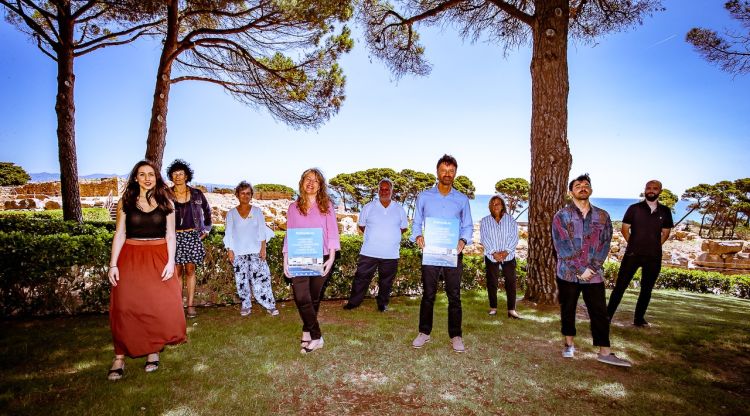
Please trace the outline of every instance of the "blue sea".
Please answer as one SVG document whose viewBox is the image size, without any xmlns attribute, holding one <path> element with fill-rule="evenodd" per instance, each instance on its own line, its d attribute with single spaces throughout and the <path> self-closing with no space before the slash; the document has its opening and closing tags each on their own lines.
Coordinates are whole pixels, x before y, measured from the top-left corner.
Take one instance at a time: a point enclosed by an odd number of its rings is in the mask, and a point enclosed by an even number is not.
<svg viewBox="0 0 750 416">
<path fill-rule="evenodd" d="M 591 203 L 597 207 L 606 210 L 610 215 L 611 221 L 621 221 L 628 207 L 634 203 L 639 202 L 641 199 L 621 198 L 595 198 L 591 197 Z M 470 201 L 473 222 L 478 222 L 482 217 L 489 215 L 488 202 L 492 195 L 476 195 L 474 199 Z M 689 203 L 685 201 L 677 201 L 673 215 L 673 219 L 675 223 L 681 219 L 688 211 L 687 207 Z M 683 221 L 691 220 L 700 222 L 701 216 L 696 210 Z M 527 211 L 524 211 L 518 219 L 519 222 L 528 222 Z"/>
</svg>

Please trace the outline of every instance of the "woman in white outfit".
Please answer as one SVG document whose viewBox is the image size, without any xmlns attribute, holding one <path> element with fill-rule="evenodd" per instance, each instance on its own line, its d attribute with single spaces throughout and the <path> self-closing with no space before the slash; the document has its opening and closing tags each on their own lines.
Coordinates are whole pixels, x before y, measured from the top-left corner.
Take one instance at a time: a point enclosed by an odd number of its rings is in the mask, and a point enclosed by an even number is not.
<svg viewBox="0 0 750 416">
<path fill-rule="evenodd" d="M 251 312 L 251 299 L 253 295 L 258 303 L 272 315 L 278 315 L 272 290 L 270 270 L 266 261 L 266 248 L 267 238 L 265 219 L 260 208 L 251 205 L 253 194 L 253 188 L 247 181 L 241 181 L 235 189 L 235 194 L 239 200 L 239 205 L 228 212 L 226 219 L 225 237 L 223 241 L 234 270 L 236 282 L 237 292 L 242 301 L 240 316 L 248 316 Z"/>
</svg>

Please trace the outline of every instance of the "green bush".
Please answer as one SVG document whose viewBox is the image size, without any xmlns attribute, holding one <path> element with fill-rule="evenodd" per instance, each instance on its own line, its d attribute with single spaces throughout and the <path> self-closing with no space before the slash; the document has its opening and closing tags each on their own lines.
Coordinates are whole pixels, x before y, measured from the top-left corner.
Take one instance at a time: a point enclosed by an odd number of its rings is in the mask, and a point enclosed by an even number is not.
<svg viewBox="0 0 750 416">
<path fill-rule="evenodd" d="M 0 232 L 0 312 L 1 316 L 58 314 L 63 313 L 68 314 L 106 310 L 109 297 L 109 285 L 105 276 L 109 259 L 112 233 L 103 231 L 89 235 L 72 235 L 64 233 L 46 235 L 29 233 L 20 231 Z"/>
<path fill-rule="evenodd" d="M 750 275 L 726 275 L 716 272 L 666 267 L 662 268 L 655 284 L 656 289 L 667 289 L 682 290 L 701 293 L 709 293 L 727 295 L 743 298 L 750 299 Z M 619 262 L 605 262 L 604 267 L 604 272 L 607 284 L 610 288 L 614 287 L 619 269 Z M 630 285 L 637 286 L 641 278 L 640 268 L 636 273 Z"/>
<path fill-rule="evenodd" d="M 55 314 L 72 314 L 86 312 L 107 312 L 110 288 L 106 275 L 113 232 L 113 224 L 78 224 L 47 217 L 16 215 L 0 215 L 0 312 L 4 317 Z M 207 254 L 203 266 L 198 268 L 198 285 L 196 297 L 198 303 L 208 302 L 224 304 L 237 302 L 233 271 L 223 246 L 223 227 L 215 227 L 204 241 Z M 709 293 L 726 294 L 742 298 L 750 298 L 750 276 L 725 276 L 719 273 L 670 268 L 663 268 L 655 287 Z M 362 236 L 341 236 L 341 248 L 326 294 L 326 298 L 348 298 L 362 240 Z M 401 259 L 393 287 L 393 295 L 419 295 L 421 291 L 421 256 L 416 246 L 405 241 L 400 250 Z M 283 276 L 283 232 L 277 232 L 267 249 L 274 293 L 278 301 L 291 299 L 291 291 Z M 484 262 L 482 256 L 463 256 L 462 287 L 467 290 L 485 287 Z M 609 262 L 603 266 L 608 285 L 614 285 L 619 267 L 619 263 Z M 526 290 L 526 261 L 519 261 L 517 267 L 519 293 Z M 633 281 L 641 280 L 638 273 Z M 372 289 L 377 286 L 373 280 Z"/>
<path fill-rule="evenodd" d="M 61 209 L 54 209 L 56 210 L 32 211 L 0 211 L 0 219 L 7 217 L 19 217 L 63 220 L 63 213 Z M 112 230 L 114 230 L 114 222 L 110 217 L 109 211 L 104 208 L 82 208 L 82 214 L 84 222 L 102 225 L 111 224 Z"/>
</svg>

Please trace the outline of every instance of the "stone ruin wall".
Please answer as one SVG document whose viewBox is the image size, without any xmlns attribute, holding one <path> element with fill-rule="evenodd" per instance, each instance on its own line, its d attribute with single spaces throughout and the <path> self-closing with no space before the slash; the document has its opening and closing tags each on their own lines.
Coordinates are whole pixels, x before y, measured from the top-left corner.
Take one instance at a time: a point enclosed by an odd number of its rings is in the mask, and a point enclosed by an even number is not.
<svg viewBox="0 0 750 416">
<path fill-rule="evenodd" d="M 61 195 L 61 185 L 59 181 L 51 182 L 29 183 L 21 186 L 6 187 L 4 194 L 15 199 L 33 198 L 44 199 L 51 197 L 57 197 Z M 80 197 L 107 197 L 110 193 L 114 196 L 117 196 L 124 185 L 124 180 L 116 177 L 90 180 L 79 180 Z"/>
</svg>

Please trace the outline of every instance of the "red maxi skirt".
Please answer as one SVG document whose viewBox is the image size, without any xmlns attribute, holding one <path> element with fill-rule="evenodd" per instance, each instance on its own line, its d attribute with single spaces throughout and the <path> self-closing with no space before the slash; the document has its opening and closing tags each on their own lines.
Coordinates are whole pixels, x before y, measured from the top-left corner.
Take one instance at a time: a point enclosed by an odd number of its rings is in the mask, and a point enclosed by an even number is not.
<svg viewBox="0 0 750 416">
<path fill-rule="evenodd" d="M 142 240 L 126 239 L 118 259 L 119 280 L 116 286 L 112 286 L 110 304 L 110 322 L 115 354 L 137 357 L 161 351 L 164 346 L 182 343 L 186 341 L 186 323 L 182 305 L 182 287 L 180 278 L 175 276 L 166 281 L 162 281 L 161 275 L 168 260 L 168 251 L 165 239 L 153 240 Z"/>
</svg>

